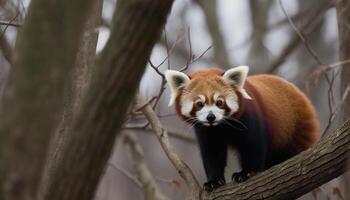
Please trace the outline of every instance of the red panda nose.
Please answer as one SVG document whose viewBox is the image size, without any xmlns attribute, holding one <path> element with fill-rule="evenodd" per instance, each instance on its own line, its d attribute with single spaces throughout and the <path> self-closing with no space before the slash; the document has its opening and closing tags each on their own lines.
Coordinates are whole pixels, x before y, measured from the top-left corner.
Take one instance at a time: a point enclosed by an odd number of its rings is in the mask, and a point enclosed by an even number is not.
<svg viewBox="0 0 350 200">
<path fill-rule="evenodd" d="M 207 121 L 210 123 L 214 122 L 216 118 L 214 114 L 211 112 L 207 115 Z"/>
</svg>

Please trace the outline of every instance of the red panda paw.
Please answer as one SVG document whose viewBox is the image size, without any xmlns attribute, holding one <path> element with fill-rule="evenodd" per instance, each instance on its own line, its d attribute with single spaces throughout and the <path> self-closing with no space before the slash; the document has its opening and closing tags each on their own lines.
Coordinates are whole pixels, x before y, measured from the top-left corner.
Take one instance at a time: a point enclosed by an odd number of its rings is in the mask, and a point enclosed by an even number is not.
<svg viewBox="0 0 350 200">
<path fill-rule="evenodd" d="M 225 185 L 225 180 L 224 178 L 220 178 L 218 179 L 213 181 L 209 181 L 205 183 L 204 184 L 203 186 L 204 190 L 208 191 L 206 192 L 211 192 L 215 189 L 221 186 Z"/>
<path fill-rule="evenodd" d="M 241 172 L 236 172 L 232 174 L 232 180 L 233 180 L 237 183 L 243 182 L 250 178 L 254 173 L 252 172 L 247 172 L 242 170 Z"/>
</svg>

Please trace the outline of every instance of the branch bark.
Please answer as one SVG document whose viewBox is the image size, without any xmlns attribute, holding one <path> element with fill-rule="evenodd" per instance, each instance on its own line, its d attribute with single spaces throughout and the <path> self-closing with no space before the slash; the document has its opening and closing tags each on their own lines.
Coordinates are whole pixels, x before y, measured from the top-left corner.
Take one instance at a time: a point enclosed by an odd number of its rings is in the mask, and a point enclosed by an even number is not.
<svg viewBox="0 0 350 200">
<path fill-rule="evenodd" d="M 340 48 L 339 46 L 340 59 L 350 59 L 350 32 L 349 28 L 350 20 L 350 15 L 348 11 L 350 7 L 350 0 L 340 0 L 336 2 L 337 17 L 338 23 L 339 42 Z M 341 79 L 341 95 L 344 95 L 347 91 L 348 87 L 350 87 L 350 63 L 346 64 L 343 64 L 341 70 L 341 75 L 340 73 Z M 347 96 L 345 96 L 344 103 L 341 108 L 341 117 L 340 121 L 342 122 L 346 120 L 350 115 L 350 96 L 347 92 Z M 346 189 L 346 188 L 350 188 L 350 172 L 341 178 L 343 178 L 342 184 L 345 184 L 345 194 L 346 199 L 350 199 L 350 191 Z M 348 165 L 350 168 L 350 154 L 348 157 Z"/>
<path fill-rule="evenodd" d="M 61 154 L 58 158 L 56 170 L 52 173 L 51 183 L 46 194 L 43 198 L 53 200 L 60 200 L 93 199 L 97 185 L 109 157 L 117 135 L 125 118 L 126 113 L 138 86 L 153 46 L 158 38 L 165 23 L 172 4 L 172 0 L 118 0 L 113 20 L 113 25 L 110 37 L 97 62 L 97 66 L 94 69 L 94 75 L 86 96 L 84 98 L 82 109 L 69 131 L 67 142 L 63 143 Z"/>
<path fill-rule="evenodd" d="M 100 25 L 101 21 L 102 6 L 103 2 L 102 0 L 95 0 L 92 5 L 92 8 L 86 21 L 84 27 L 84 32 L 79 44 L 78 51 L 74 66 L 72 72 L 68 77 L 70 78 L 69 84 L 66 85 L 64 98 L 63 101 L 63 111 L 59 122 L 54 134 L 50 140 L 49 151 L 46 162 L 39 188 L 39 199 L 42 199 L 48 191 L 46 190 L 52 182 L 50 179 L 52 174 L 56 169 L 58 158 L 61 154 L 63 144 L 65 143 L 69 133 L 69 129 L 76 119 L 82 104 L 82 98 L 86 92 L 88 84 L 91 78 L 91 68 L 93 65 L 95 60 L 98 35 L 97 27 Z"/>
<path fill-rule="evenodd" d="M 281 199 L 295 199 L 344 173 L 346 169 L 347 158 L 350 153 L 350 118 L 343 126 L 311 148 L 284 162 L 264 172 L 253 177 L 247 181 L 241 184 L 229 184 L 216 190 L 205 197 L 204 199 L 214 199 L 218 200 L 223 199 Z"/>
<path fill-rule="evenodd" d="M 78 0 L 73 2 L 69 0 L 52 1 L 44 0 L 33 0 L 30 5 L 25 24 L 21 27 L 13 60 L 13 64 L 1 104 L 0 119 L 0 199 L 10 200 L 15 199 L 35 199 L 37 186 L 41 173 L 50 137 L 62 108 L 62 100 L 66 76 L 72 69 L 77 51 L 79 39 L 82 33 L 82 27 L 89 11 L 92 0 Z"/>
<path fill-rule="evenodd" d="M 173 150 L 172 146 L 169 141 L 169 138 L 167 133 L 163 128 L 159 119 L 154 111 L 150 105 L 142 107 L 141 111 L 149 121 L 161 145 L 167 156 L 186 183 L 190 191 L 192 199 L 200 199 L 201 188 L 196 178 L 191 170 L 187 165 Z M 139 106 L 145 105 L 146 102 L 141 96 L 137 96 L 137 107 L 141 107 Z"/>
<path fill-rule="evenodd" d="M 336 5 L 337 13 L 339 38 L 340 50 L 339 48 L 340 56 L 340 60 L 343 60 L 350 59 L 350 32 L 349 28 L 350 18 L 350 12 L 349 14 L 348 10 L 350 7 L 350 1 L 348 0 L 339 0 L 341 1 L 337 1 Z M 341 95 L 342 93 L 343 95 L 347 88 L 350 83 L 350 63 L 346 64 L 343 64 L 341 70 Z M 344 102 L 347 102 L 342 106 L 341 121 L 345 121 L 350 115 L 350 95 L 347 95 L 347 96 Z"/>
</svg>

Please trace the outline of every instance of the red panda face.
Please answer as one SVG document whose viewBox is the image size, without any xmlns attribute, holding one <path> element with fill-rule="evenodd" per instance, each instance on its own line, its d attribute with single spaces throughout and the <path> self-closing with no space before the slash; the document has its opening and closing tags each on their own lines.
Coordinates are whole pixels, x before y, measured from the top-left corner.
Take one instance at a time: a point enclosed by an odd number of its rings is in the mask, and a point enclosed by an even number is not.
<svg viewBox="0 0 350 200">
<path fill-rule="evenodd" d="M 185 120 L 191 123 L 199 122 L 206 126 L 215 126 L 223 122 L 239 110 L 239 101 L 240 97 L 246 98 L 250 98 L 241 86 L 244 81 L 241 79 L 246 77 L 246 71 L 241 72 L 248 69 L 245 67 L 238 67 L 233 71 L 228 70 L 225 74 L 222 70 L 217 69 L 213 69 L 197 72 L 191 75 L 191 78 L 185 74 L 180 72 L 169 70 L 166 73 L 166 77 L 169 85 L 172 92 L 172 96 L 170 101 L 170 105 L 174 103 L 178 114 Z M 230 75 L 226 73 L 230 71 Z"/>
<path fill-rule="evenodd" d="M 179 114 L 194 121 L 198 121 L 207 126 L 211 125 L 215 126 L 225 119 L 225 117 L 228 117 L 238 110 L 239 106 L 238 97 L 234 89 L 229 84 L 225 82 L 223 78 L 219 76 L 213 77 L 207 77 L 205 78 L 201 77 L 193 78 L 189 84 L 182 89 L 181 94 L 176 105 L 179 107 L 180 112 Z"/>
</svg>

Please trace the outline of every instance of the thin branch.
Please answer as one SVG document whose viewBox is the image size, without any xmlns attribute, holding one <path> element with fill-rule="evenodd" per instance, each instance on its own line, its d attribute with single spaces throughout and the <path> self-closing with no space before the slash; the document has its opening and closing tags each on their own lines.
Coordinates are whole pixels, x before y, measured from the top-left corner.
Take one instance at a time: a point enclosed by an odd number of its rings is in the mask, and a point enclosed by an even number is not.
<svg viewBox="0 0 350 200">
<path fill-rule="evenodd" d="M 21 27 L 21 24 L 18 23 L 14 23 L 10 21 L 11 22 L 6 22 L 0 21 L 0 26 L 8 26 L 17 27 L 17 28 Z"/>
<path fill-rule="evenodd" d="M 212 46 L 209 46 L 204 52 L 197 57 L 191 60 L 188 65 L 183 66 L 179 71 L 182 72 L 186 71 L 188 69 L 189 65 L 190 65 L 202 58 L 210 49 L 211 51 Z"/>
<path fill-rule="evenodd" d="M 142 189 L 142 185 L 140 181 L 133 175 L 125 169 L 119 166 L 114 164 L 114 163 L 109 162 L 108 165 L 110 167 L 120 172 L 127 178 L 133 182 L 137 187 L 138 185 L 138 188 Z"/>
<path fill-rule="evenodd" d="M 328 122 L 322 134 L 322 137 L 325 137 L 326 136 L 331 125 L 338 113 L 340 108 L 344 105 L 346 99 L 350 91 L 350 85 L 349 83 L 345 90 L 343 94 L 340 102 L 337 107 L 336 107 L 332 113 L 330 113 L 330 118 L 329 116 Z"/>
<path fill-rule="evenodd" d="M 322 65 L 322 63 L 320 59 L 317 55 L 315 51 L 313 49 L 309 44 L 304 36 L 298 29 L 295 25 L 291 18 L 288 14 L 283 5 L 282 0 L 279 0 L 279 3 L 281 8 L 283 12 L 287 18 L 290 24 L 294 30 L 298 35 L 299 37 L 303 42 L 308 51 L 311 55 L 317 62 L 320 65 Z"/>
<path fill-rule="evenodd" d="M 165 41 L 164 41 L 166 49 L 167 49 L 167 55 L 157 66 L 153 65 L 153 67 L 158 68 L 163 65 L 167 60 L 168 62 L 168 69 L 170 69 L 170 61 L 168 61 L 170 58 L 170 56 L 173 52 L 175 48 L 179 41 L 181 41 L 183 39 L 183 35 L 177 35 L 177 37 L 175 41 L 170 48 L 169 50 L 167 37 L 165 32 L 164 34 L 165 36 Z M 151 62 L 150 59 L 149 62 Z"/>
<path fill-rule="evenodd" d="M 298 31 L 293 35 L 291 40 L 290 41 L 284 48 L 281 52 L 279 56 L 273 61 L 272 60 L 270 70 L 267 72 L 274 74 L 283 62 L 285 62 L 286 58 L 296 49 L 302 40 L 298 34 L 299 33 L 304 32 L 306 35 L 314 31 L 319 25 L 322 22 L 322 18 L 323 14 L 331 7 L 327 4 L 320 6 L 308 19 L 305 23 L 301 25 L 300 30 L 300 32 L 297 28 Z M 288 17 L 289 21 L 292 21 L 291 17 L 285 11 L 285 13 Z M 294 25 L 293 23 L 293 27 L 297 27 Z M 303 36 L 304 40 L 305 42 L 305 38 Z"/>
<path fill-rule="evenodd" d="M 144 158 L 143 151 L 143 150 L 137 139 L 136 135 L 134 134 L 130 131 L 124 131 L 123 135 L 124 137 L 124 142 L 128 145 L 130 154 L 130 156 L 136 176 L 139 181 L 140 182 L 144 192 L 145 200 L 167 200 L 170 198 L 165 197 L 159 190 L 151 173 Z"/>
<path fill-rule="evenodd" d="M 316 53 L 310 45 L 304 36 L 295 25 L 293 22 L 293 21 L 286 11 L 283 5 L 282 0 L 279 0 L 279 3 L 282 10 L 286 16 L 290 24 L 294 30 L 297 34 L 298 37 L 302 40 L 304 45 L 308 51 L 309 53 L 313 58 L 319 65 L 324 65 L 317 54 Z M 332 73 L 332 77 L 330 79 L 326 73 L 324 75 L 329 86 L 327 93 L 328 100 L 328 104 L 329 112 L 331 113 L 335 112 L 333 111 L 334 95 L 333 90 L 333 86 L 335 79 L 335 75 L 333 71 Z M 330 123 L 332 120 L 332 115 L 330 115 L 328 122 Z M 327 4 L 325 4 L 326 8 L 327 8 L 330 6 Z M 320 12 L 321 11 L 324 9 L 322 5 Z M 325 127 L 329 127 L 331 125 L 329 124 Z"/>
<path fill-rule="evenodd" d="M 170 69 L 170 56 L 171 54 L 169 48 L 168 40 L 166 31 L 166 27 L 164 27 L 164 35 L 166 50 L 168 58 L 167 59 L 168 62 L 167 63 L 168 69 Z M 173 44 L 176 45 L 176 42 Z"/>
<path fill-rule="evenodd" d="M 190 62 L 191 62 L 193 58 L 192 49 L 192 45 L 191 38 L 190 29 L 188 26 L 187 35 L 189 47 L 189 53 L 188 58 L 186 64 L 186 68 L 188 68 L 190 64 Z"/>
<path fill-rule="evenodd" d="M 172 131 L 167 130 L 168 135 L 173 138 L 187 142 L 194 144 L 197 144 L 197 142 L 195 138 L 188 133 L 183 133 L 171 130 Z M 144 128 L 144 125 L 140 126 L 137 126 L 133 125 L 131 126 L 127 126 L 123 129 L 132 130 L 137 130 L 141 131 L 145 133 L 152 134 L 154 134 L 154 130 L 149 128 Z"/>
<path fill-rule="evenodd" d="M 350 59 L 346 59 L 348 60 L 339 61 L 331 64 L 318 66 L 310 75 L 310 78 L 315 78 L 315 80 L 317 83 L 321 75 L 323 75 L 329 71 L 342 66 L 343 65 L 350 64 Z"/>
<path fill-rule="evenodd" d="M 13 21 L 15 21 L 20 14 L 20 10 L 18 10 L 18 11 L 14 17 L 6 24 L 8 25 L 5 25 L 5 27 L 2 32 L 0 36 L 0 38 L 4 37 L 6 31 L 11 25 L 12 23 L 13 25 Z"/>
<path fill-rule="evenodd" d="M 143 109 L 142 110 L 142 111 L 145 116 L 149 121 L 151 125 L 153 130 L 154 130 L 159 141 L 161 145 L 167 156 L 179 173 L 186 183 L 191 193 L 192 198 L 195 199 L 199 199 L 200 191 L 201 193 L 201 188 L 198 182 L 190 168 L 187 165 L 173 150 L 172 146 L 170 143 L 169 139 L 168 134 L 163 128 L 160 121 L 157 116 L 155 112 L 153 111 L 152 107 L 148 105 Z M 137 105 L 143 105 L 145 101 L 143 99 L 140 95 L 137 98 Z"/>
</svg>

